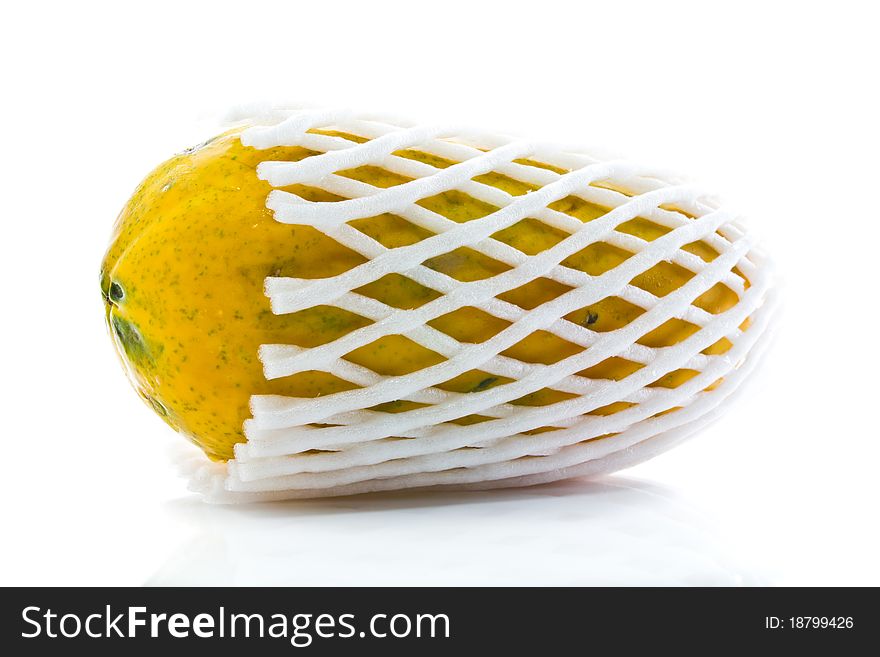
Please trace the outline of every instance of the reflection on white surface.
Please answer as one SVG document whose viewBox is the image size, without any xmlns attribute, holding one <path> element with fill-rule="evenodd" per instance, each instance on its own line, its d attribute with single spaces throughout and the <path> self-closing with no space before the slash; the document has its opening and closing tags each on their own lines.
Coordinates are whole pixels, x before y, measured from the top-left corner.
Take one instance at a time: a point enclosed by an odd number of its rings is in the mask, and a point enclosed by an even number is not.
<svg viewBox="0 0 880 657">
<path fill-rule="evenodd" d="M 147 581 L 148 585 L 572 585 L 736 585 L 761 583 L 760 579 L 746 569 L 701 516 L 667 489 L 636 480 L 614 477 L 599 481 L 571 480 L 532 488 L 483 492 L 386 494 L 313 501 L 243 506 L 210 506 L 192 497 L 171 503 L 172 512 L 198 533 Z"/>
</svg>

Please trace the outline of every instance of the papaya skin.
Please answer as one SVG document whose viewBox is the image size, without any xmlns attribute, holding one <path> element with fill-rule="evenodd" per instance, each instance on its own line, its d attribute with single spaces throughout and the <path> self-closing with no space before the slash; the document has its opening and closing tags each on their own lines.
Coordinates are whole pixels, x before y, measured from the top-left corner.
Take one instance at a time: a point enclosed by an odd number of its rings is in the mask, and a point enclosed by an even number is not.
<svg viewBox="0 0 880 657">
<path fill-rule="evenodd" d="M 244 441 L 243 422 L 248 417 L 251 394 L 270 394 L 312 398 L 356 387 L 327 373 L 310 371 L 268 382 L 257 354 L 260 345 L 273 342 L 314 348 L 370 323 L 367 319 L 331 306 L 319 306 L 288 315 L 274 315 L 263 289 L 266 276 L 321 278 L 338 275 L 366 259 L 308 226 L 279 224 L 265 205 L 271 186 L 257 178 L 256 167 L 263 160 L 298 160 L 315 154 L 297 146 L 259 151 L 242 145 L 238 128 L 177 155 L 157 167 L 140 184 L 117 218 L 101 269 L 100 281 L 108 329 L 126 372 L 137 392 L 159 416 L 216 460 L 233 458 L 233 444 Z M 401 336 L 388 336 L 347 354 L 346 359 L 384 375 L 403 375 L 442 361 L 443 357 Z M 429 323 L 463 342 L 480 342 L 503 330 L 509 323 L 475 308 L 463 308 Z M 461 281 L 480 280 L 507 270 L 508 266 L 464 247 L 426 261 L 425 265 Z M 356 291 L 398 308 L 416 308 L 440 295 L 403 276 L 391 274 Z M 644 311 L 614 296 L 569 314 L 566 318 L 596 331 L 611 331 L 628 323 Z M 392 214 L 352 221 L 352 225 L 389 248 L 415 243 L 430 234 Z M 547 332 L 537 331 L 503 353 L 531 363 L 553 363 L 582 349 Z M 528 254 L 538 253 L 566 237 L 564 233 L 527 218 L 493 236 Z M 454 190 L 420 201 L 423 206 L 459 223 L 490 214 L 495 208 Z M 598 276 L 633 254 L 600 242 L 566 259 L 565 265 Z M 661 297 L 683 285 L 693 274 L 673 263 L 663 262 L 633 280 L 633 284 Z M 567 286 L 542 278 L 500 296 L 505 300 L 530 310 L 568 290 Z M 476 368 L 438 386 L 450 391 L 475 393 L 508 381 Z M 676 344 L 698 328 L 681 320 L 671 320 L 639 340 L 652 348 Z M 408 179 L 375 167 L 366 166 L 338 173 L 382 188 L 400 184 Z M 621 379 L 641 366 L 616 356 L 579 374 L 593 378 Z M 712 314 L 722 312 L 738 302 L 737 294 L 720 283 L 694 303 Z M 608 210 L 569 196 L 550 206 L 587 222 Z M 639 217 L 618 229 L 651 241 L 669 230 Z M 518 196 L 531 190 L 531 186 L 491 172 L 476 179 Z M 534 406 L 566 399 L 572 395 L 545 388 L 512 403 Z M 312 201 L 340 200 L 325 191 L 296 184 L 286 189 Z M 653 385 L 673 388 L 694 376 L 689 369 L 668 374 Z M 453 164 L 414 149 L 397 153 L 441 167 Z M 702 241 L 684 247 L 708 262 L 718 254 Z M 376 406 L 376 411 L 401 412 L 419 405 L 399 400 Z M 704 353 L 724 353 L 731 345 L 722 339 Z M 487 420 L 481 415 L 457 419 L 463 425 Z M 340 133 L 324 132 L 357 141 L 362 139 Z"/>
</svg>

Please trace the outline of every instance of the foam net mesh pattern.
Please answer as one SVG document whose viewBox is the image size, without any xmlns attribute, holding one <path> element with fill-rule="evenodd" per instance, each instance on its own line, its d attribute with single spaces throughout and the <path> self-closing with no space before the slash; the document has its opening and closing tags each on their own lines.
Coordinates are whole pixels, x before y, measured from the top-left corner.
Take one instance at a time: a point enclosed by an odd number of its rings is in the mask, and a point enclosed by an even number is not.
<svg viewBox="0 0 880 657">
<path fill-rule="evenodd" d="M 278 223 L 309 226 L 363 257 L 362 263 L 330 278 L 267 277 L 264 288 L 275 314 L 294 313 L 318 306 L 332 306 L 368 320 L 359 328 L 310 349 L 290 344 L 264 344 L 259 353 L 267 379 L 314 371 L 328 373 L 351 384 L 351 389 L 314 398 L 254 395 L 251 402 L 252 417 L 244 423 L 247 442 L 236 445 L 235 458 L 225 464 L 193 463 L 190 486 L 216 501 L 268 500 L 438 486 L 485 487 L 528 484 L 619 469 L 669 447 L 713 418 L 757 360 L 772 308 L 767 260 L 733 216 L 696 189 L 659 171 L 618 160 L 604 161 L 560 147 L 336 111 L 274 111 L 253 121 L 240 137 L 245 145 L 264 150 L 284 146 L 308 148 L 310 156 L 294 161 L 262 161 L 256 174 L 274 188 L 266 200 Z M 345 358 L 349 353 L 389 336 L 401 336 L 439 356 L 437 363 L 397 376 L 383 375 Z M 461 341 L 431 323 L 468 307 L 501 321 L 503 328 L 474 343 Z M 429 301 L 402 309 L 361 291 L 393 273 L 433 292 Z M 389 215 L 420 229 L 420 239 L 390 248 L 356 227 L 358 220 Z M 494 275 L 462 280 L 430 263 L 465 248 L 500 265 Z M 427 200 L 450 194 L 464 195 L 492 209 L 462 222 L 432 209 Z M 515 347 L 537 333 L 565 343 L 565 354 L 549 363 L 514 357 Z M 557 237 L 536 248 L 522 250 L 500 236 L 524 224 Z M 598 246 L 624 256 L 598 271 L 572 264 Z M 504 298 L 538 280 L 556 291 L 533 305 Z M 394 175 L 396 183 L 379 188 L 345 173 L 371 166 Z M 589 310 L 611 301 L 631 313 L 609 326 Z M 661 267 L 673 267 L 681 284 L 673 289 L 652 289 L 652 275 Z M 470 391 L 454 391 L 444 384 L 474 370 L 487 377 Z M 333 200 L 314 202 L 290 190 L 304 185 L 333 195 Z M 401 412 L 377 410 L 377 405 L 407 401 Z M 728 303 L 711 307 L 701 301 L 718 292 Z M 545 403 L 523 403 L 523 398 L 542 393 Z M 571 210 L 590 207 L 589 217 Z"/>
</svg>

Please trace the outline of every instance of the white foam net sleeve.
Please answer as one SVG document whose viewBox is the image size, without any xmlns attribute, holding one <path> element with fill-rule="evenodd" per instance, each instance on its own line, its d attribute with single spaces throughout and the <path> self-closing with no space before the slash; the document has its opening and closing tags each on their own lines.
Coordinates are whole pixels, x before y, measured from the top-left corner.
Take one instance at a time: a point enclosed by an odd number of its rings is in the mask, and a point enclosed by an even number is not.
<svg viewBox="0 0 880 657">
<path fill-rule="evenodd" d="M 259 355 L 269 380 L 310 371 L 327 372 L 354 385 L 353 389 L 311 399 L 255 394 L 245 426 L 246 440 L 227 464 L 196 464 L 188 469 L 192 488 L 219 502 L 285 499 L 440 486 L 487 487 L 534 484 L 572 476 L 605 473 L 631 465 L 671 446 L 715 417 L 755 363 L 765 341 L 772 312 L 771 266 L 733 214 L 714 205 L 699 189 L 670 179 L 664 172 L 619 160 L 602 160 L 555 146 L 475 133 L 455 127 L 424 126 L 346 111 L 274 109 L 253 120 L 241 137 L 243 144 L 259 149 L 299 145 L 317 154 L 295 161 L 262 161 L 256 174 L 274 188 L 265 202 L 278 222 L 310 226 L 364 257 L 364 262 L 336 276 L 314 279 L 267 277 L 264 288 L 275 314 L 293 313 L 317 306 L 336 306 L 371 322 L 319 347 L 303 348 L 290 344 L 262 344 Z M 344 358 L 351 351 L 396 334 L 444 357 L 440 363 L 400 376 L 384 376 Z M 507 327 L 479 343 L 463 343 L 428 323 L 464 307 L 473 307 L 507 322 Z M 425 261 L 467 247 L 504 264 L 508 269 L 488 278 L 462 282 L 425 265 Z M 414 309 L 399 309 L 355 291 L 390 274 L 398 274 L 440 294 Z M 619 329 L 600 332 L 565 318 L 570 313 L 615 296 L 644 311 Z M 352 222 L 388 213 L 425 230 L 429 237 L 391 249 L 352 226 Z M 537 331 L 547 332 L 582 349 L 551 364 L 524 362 L 503 353 Z M 528 218 L 566 234 L 557 244 L 530 255 L 492 237 Z M 459 223 L 428 209 L 419 201 L 454 190 L 496 208 L 484 216 Z M 567 258 L 600 241 L 633 254 L 598 276 L 564 265 Z M 633 279 L 666 261 L 693 274 L 679 287 L 661 297 L 632 284 Z M 562 285 L 567 291 L 528 310 L 499 297 L 541 277 Z M 674 318 L 696 327 L 683 341 L 651 348 L 638 340 Z M 505 383 L 467 393 L 450 392 L 437 386 L 471 370 L 485 371 Z M 362 166 L 375 166 L 408 179 L 384 189 L 339 174 Z M 590 378 L 577 374 L 617 356 L 641 366 L 619 380 Z M 710 313 L 693 303 L 720 283 L 737 295 L 737 302 L 722 312 Z M 609 210 L 588 222 L 549 206 L 571 196 Z M 531 186 L 532 192 L 516 196 L 475 179 L 492 172 Z M 650 242 L 616 228 L 638 217 L 664 229 Z M 517 405 L 515 400 L 544 389 L 568 393 L 563 400 L 541 406 Z M 343 200 L 313 202 L 280 188 L 298 184 L 320 189 Z M 691 379 L 672 389 L 650 385 L 681 368 L 695 371 Z M 405 149 L 453 162 L 442 168 L 398 154 Z M 400 400 L 415 402 L 413 409 L 394 413 L 370 410 L 381 404 Z M 705 259 L 684 248 L 700 241 L 718 255 Z M 705 351 L 724 337 L 732 346 L 710 356 Z M 620 401 L 626 408 L 608 415 L 592 413 Z M 486 418 L 475 424 L 454 423 L 467 415 Z"/>
</svg>

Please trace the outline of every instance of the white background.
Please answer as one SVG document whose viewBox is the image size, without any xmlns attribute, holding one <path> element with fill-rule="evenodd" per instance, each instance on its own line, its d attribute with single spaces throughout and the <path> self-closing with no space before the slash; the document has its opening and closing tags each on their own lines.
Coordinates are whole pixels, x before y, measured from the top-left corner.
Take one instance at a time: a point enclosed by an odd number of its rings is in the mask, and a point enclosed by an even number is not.
<svg viewBox="0 0 880 657">
<path fill-rule="evenodd" d="M 880 584 L 877 471 L 878 193 L 878 19 L 868 2 L 573 2 L 250 2 L 232 3 L 18 3 L 5 10 L 2 40 L 2 296 L 2 431 L 0 584 L 278 583 L 514 583 Z M 538 138 L 575 140 L 690 174 L 747 216 L 784 273 L 784 311 L 766 364 L 728 415 L 689 443 L 636 468 L 597 483 L 576 481 L 530 490 L 463 495 L 400 495 L 246 508 L 210 507 L 188 494 L 169 463 L 168 448 L 180 442 L 130 391 L 104 330 L 97 269 L 116 214 L 140 178 L 169 155 L 210 135 L 206 123 L 231 105 L 261 99 L 289 99 L 396 112 L 425 120 L 459 121 Z"/>
</svg>

